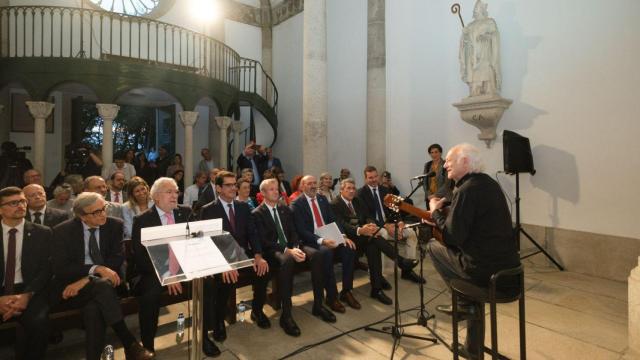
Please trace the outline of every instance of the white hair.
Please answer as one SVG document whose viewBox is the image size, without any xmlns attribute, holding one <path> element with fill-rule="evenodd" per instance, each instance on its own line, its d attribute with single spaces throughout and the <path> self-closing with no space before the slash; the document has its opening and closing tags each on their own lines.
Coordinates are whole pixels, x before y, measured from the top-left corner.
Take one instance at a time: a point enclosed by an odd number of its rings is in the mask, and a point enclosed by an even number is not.
<svg viewBox="0 0 640 360">
<path fill-rule="evenodd" d="M 259 189 L 262 193 L 263 192 L 265 191 L 267 186 L 272 183 L 278 184 L 278 183 L 277 179 L 273 178 L 269 178 L 262 181 L 259 187 Z"/>
<path fill-rule="evenodd" d="M 457 161 L 460 161 L 465 158 L 468 159 L 469 165 L 469 173 L 479 173 L 484 171 L 484 163 L 480 155 L 480 152 L 478 148 L 470 144 L 466 143 L 462 143 L 453 147 L 450 151 L 453 153 L 457 154 Z"/>
<path fill-rule="evenodd" d="M 347 178 L 340 181 L 340 190 L 343 190 L 346 186 L 348 184 L 353 184 L 355 187 L 355 180 L 352 178 Z"/>
<path fill-rule="evenodd" d="M 169 184 L 169 183 L 175 187 L 176 188 L 178 188 L 177 182 L 173 178 L 167 177 L 161 177 L 156 180 L 153 184 L 150 190 L 150 194 L 153 199 L 155 196 L 159 191 L 161 187 L 165 184 Z"/>
</svg>

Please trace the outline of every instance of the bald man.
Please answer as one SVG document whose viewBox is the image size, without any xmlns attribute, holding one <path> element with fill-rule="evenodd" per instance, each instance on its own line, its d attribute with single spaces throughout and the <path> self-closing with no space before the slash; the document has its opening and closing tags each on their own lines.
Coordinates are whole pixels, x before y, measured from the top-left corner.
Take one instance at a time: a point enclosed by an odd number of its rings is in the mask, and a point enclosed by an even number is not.
<svg viewBox="0 0 640 360">
<path fill-rule="evenodd" d="M 23 192 L 27 200 L 27 210 L 25 218 L 27 221 L 52 228 L 58 224 L 68 219 L 69 217 L 68 213 L 65 211 L 53 208 L 47 207 L 47 198 L 45 190 L 40 184 L 31 184 L 23 187 Z"/>
</svg>

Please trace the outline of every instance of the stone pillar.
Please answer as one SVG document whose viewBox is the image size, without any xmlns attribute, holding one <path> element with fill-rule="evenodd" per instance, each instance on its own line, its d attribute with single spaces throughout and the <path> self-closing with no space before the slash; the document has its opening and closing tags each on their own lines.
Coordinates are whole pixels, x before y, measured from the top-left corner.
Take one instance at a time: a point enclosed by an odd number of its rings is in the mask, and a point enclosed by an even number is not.
<svg viewBox="0 0 640 360">
<path fill-rule="evenodd" d="M 626 353 L 623 359 L 640 359 L 640 256 L 638 259 L 638 266 L 632 270 L 628 279 L 628 341 L 629 345 Z"/>
<path fill-rule="evenodd" d="M 367 57 L 367 111 L 366 156 L 367 164 L 377 167 L 379 171 L 386 169 L 386 80 L 385 11 L 385 0 L 368 0 Z"/>
<path fill-rule="evenodd" d="M 179 117 L 183 124 L 184 128 L 184 182 L 185 186 L 189 186 L 193 180 L 194 161 L 193 156 L 193 127 L 198 120 L 199 112 L 195 111 L 183 111 L 179 113 Z"/>
<path fill-rule="evenodd" d="M 263 68 L 268 75 L 272 77 L 272 31 L 271 8 L 270 0 L 260 0 L 261 16 L 262 51 L 262 64 Z M 265 97 L 268 103 L 271 103 L 273 96 L 272 92 L 269 90 Z M 262 88 L 268 89 L 268 83 L 262 83 Z"/>
<path fill-rule="evenodd" d="M 243 129 L 244 128 L 244 124 L 240 121 L 233 121 L 232 123 L 233 137 L 234 135 L 233 146 L 233 155 L 232 159 L 236 159 L 239 157 L 241 149 L 240 146 L 240 133 Z M 234 165 L 235 167 L 235 164 L 231 164 Z"/>
<path fill-rule="evenodd" d="M 27 101 L 26 104 L 31 114 L 34 118 L 34 168 L 40 172 L 44 180 L 45 176 L 45 157 L 46 145 L 45 141 L 46 129 L 46 120 L 49 116 L 54 108 L 55 105 L 53 103 L 38 101 Z"/>
<path fill-rule="evenodd" d="M 215 117 L 216 122 L 220 130 L 220 159 L 219 163 L 221 168 L 229 169 L 228 162 L 228 154 L 227 150 L 228 144 L 228 136 L 227 138 L 228 129 L 232 122 L 232 118 L 224 116 Z"/>
<path fill-rule="evenodd" d="M 303 141 L 302 145 L 303 161 L 303 173 L 318 176 L 328 168 L 327 117 L 327 68 L 326 45 L 326 0 L 305 1 L 303 33 Z"/>
<path fill-rule="evenodd" d="M 96 105 L 99 115 L 103 121 L 103 133 L 102 156 L 103 167 L 102 168 L 102 174 L 105 179 L 107 179 L 109 174 L 108 173 L 113 162 L 113 136 L 112 127 L 114 118 L 116 117 L 120 108 L 117 104 L 106 104 L 98 103 Z"/>
</svg>

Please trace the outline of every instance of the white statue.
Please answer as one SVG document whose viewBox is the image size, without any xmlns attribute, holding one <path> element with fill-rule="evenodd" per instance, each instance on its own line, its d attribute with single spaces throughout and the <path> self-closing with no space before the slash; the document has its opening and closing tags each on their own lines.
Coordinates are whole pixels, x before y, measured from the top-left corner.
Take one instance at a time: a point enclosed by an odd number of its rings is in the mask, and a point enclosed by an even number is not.
<svg viewBox="0 0 640 360">
<path fill-rule="evenodd" d="M 501 85 L 499 32 L 495 20 L 488 17 L 487 5 L 480 0 L 478 0 L 475 5 L 473 13 L 473 21 L 464 28 L 460 42 L 460 51 L 459 56 L 461 76 L 462 80 L 469 85 L 471 97 L 482 95 L 499 96 Z"/>
</svg>

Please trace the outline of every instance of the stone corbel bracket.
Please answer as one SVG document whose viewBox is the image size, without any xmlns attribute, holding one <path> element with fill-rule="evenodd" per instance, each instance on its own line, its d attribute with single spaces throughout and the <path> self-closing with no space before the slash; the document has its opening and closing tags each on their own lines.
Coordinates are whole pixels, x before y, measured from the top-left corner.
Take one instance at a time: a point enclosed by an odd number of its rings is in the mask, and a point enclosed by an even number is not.
<svg viewBox="0 0 640 360">
<path fill-rule="evenodd" d="M 462 120 L 474 126 L 480 130 L 480 134 L 478 135 L 478 139 L 484 141 L 489 149 L 492 143 L 496 138 L 496 128 L 504 112 L 512 104 L 512 100 L 506 99 L 499 96 L 476 96 L 464 98 L 461 102 L 452 104 L 460 111 Z"/>
</svg>

